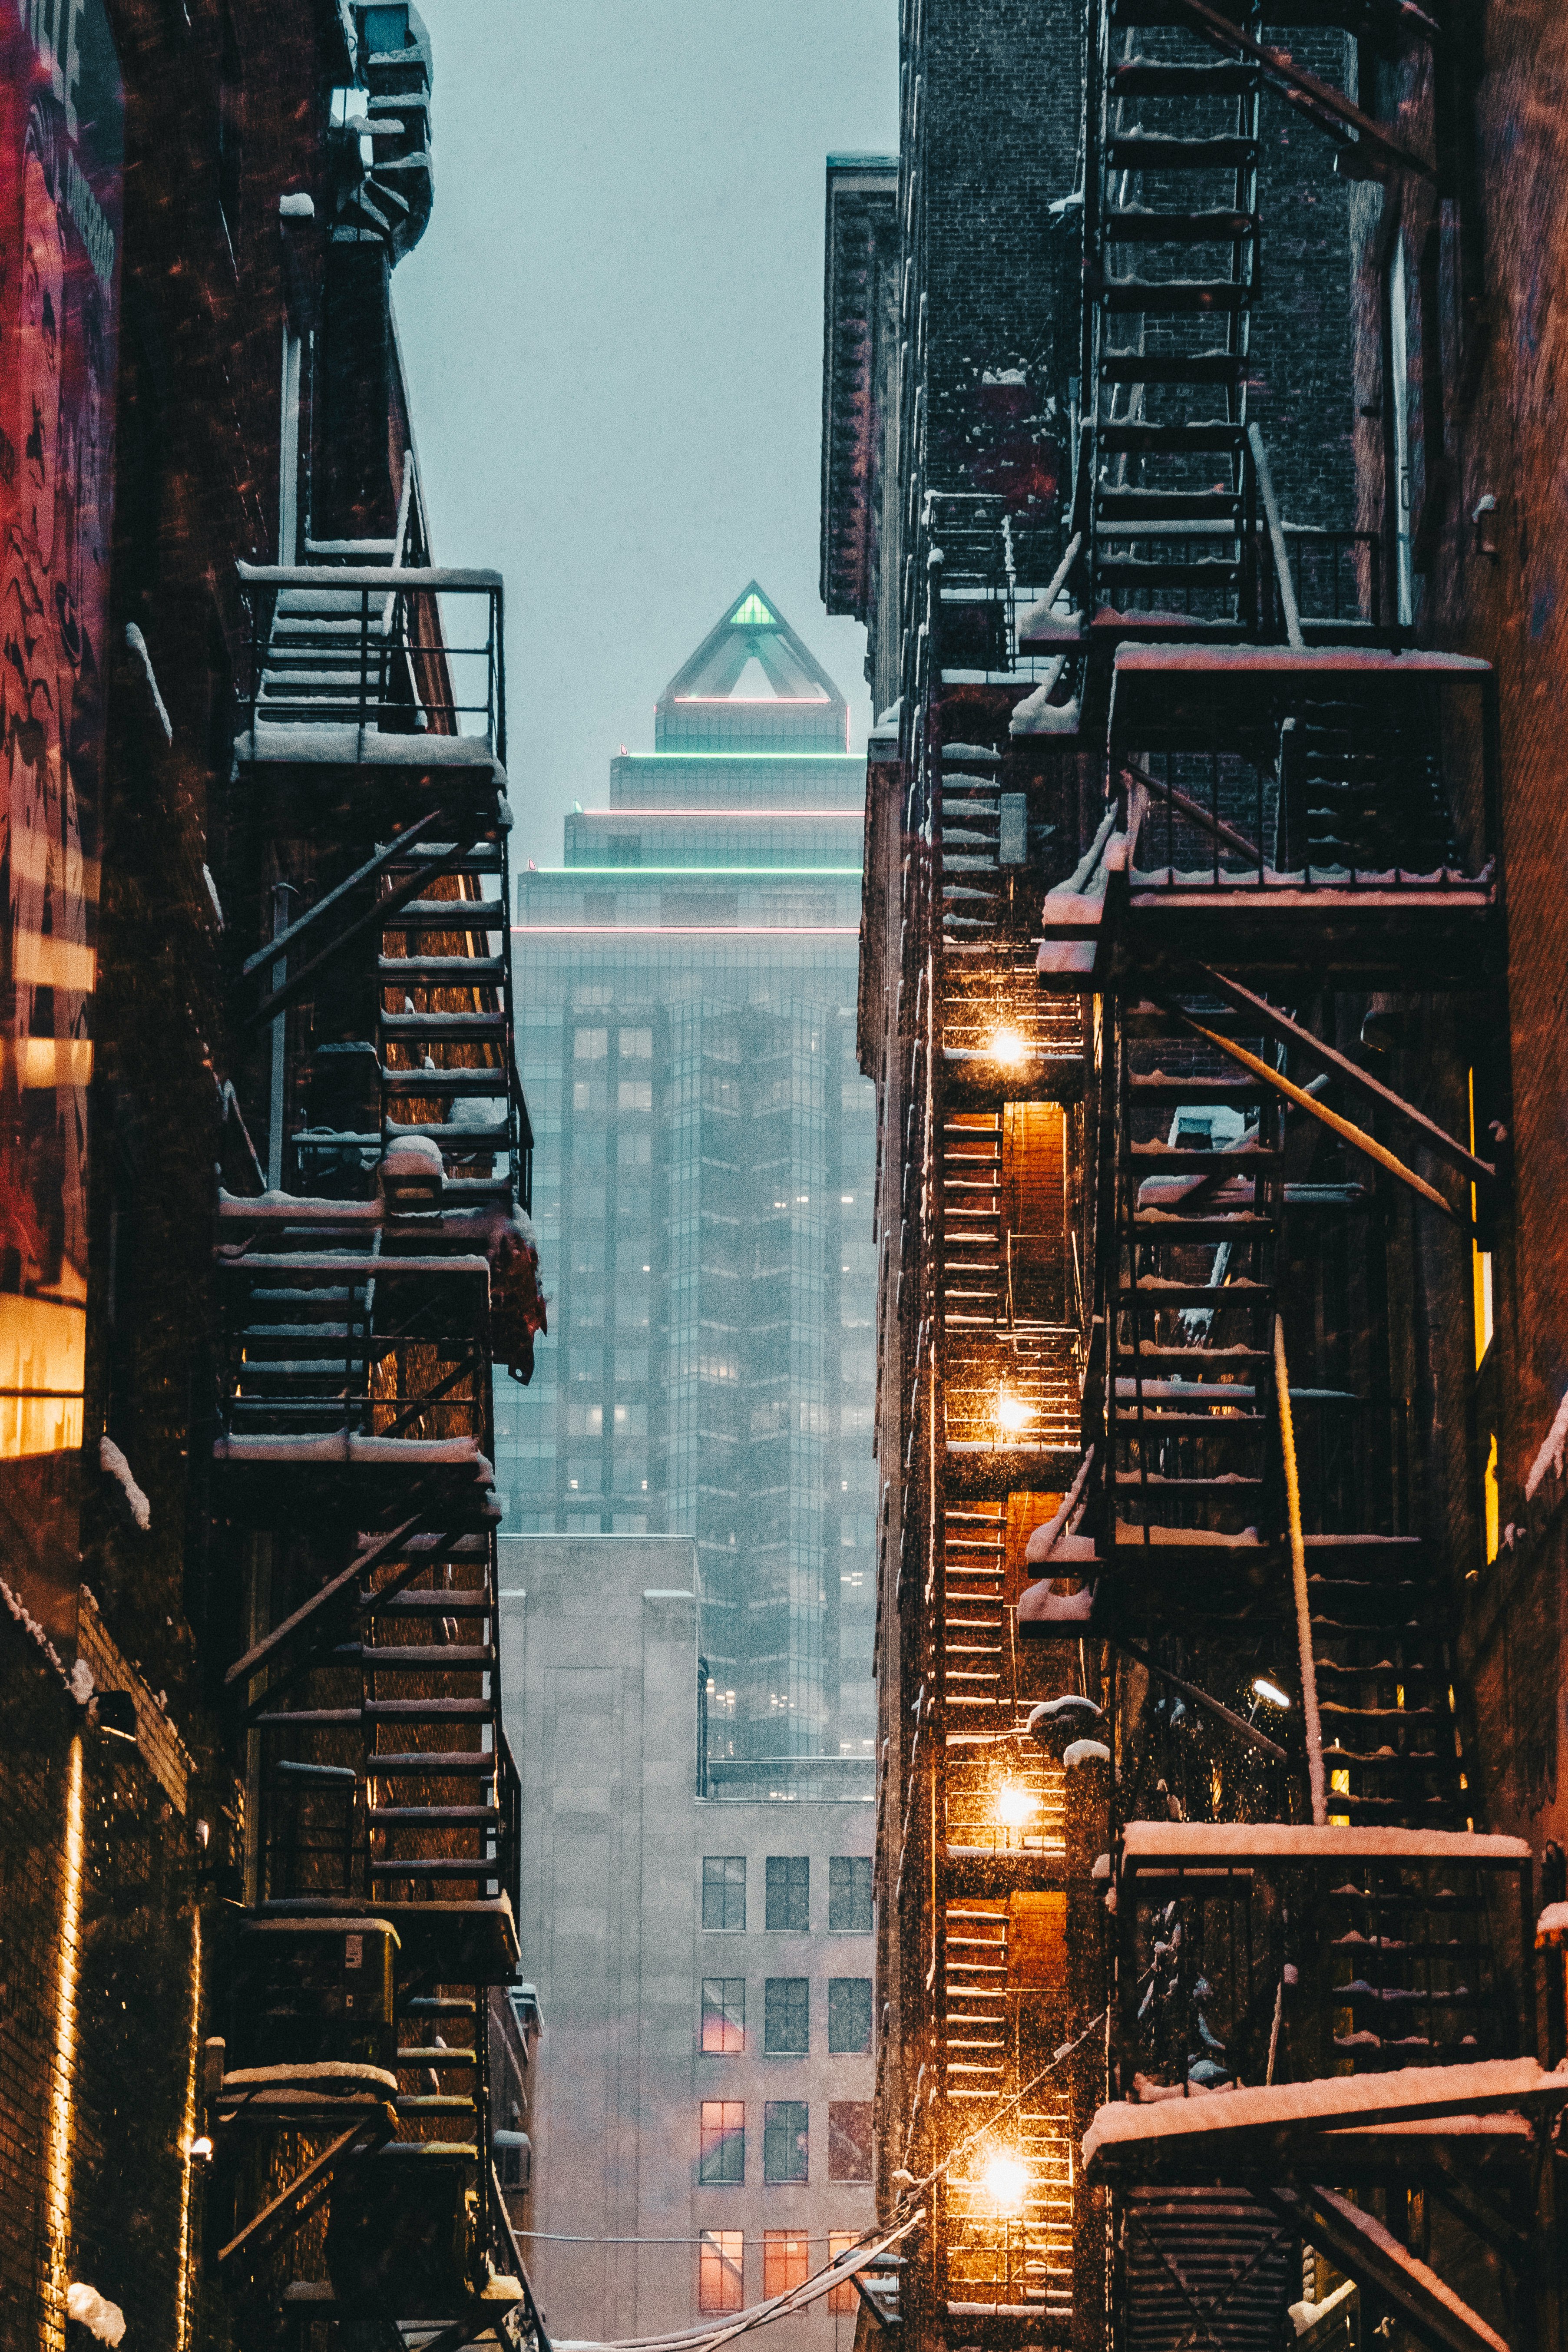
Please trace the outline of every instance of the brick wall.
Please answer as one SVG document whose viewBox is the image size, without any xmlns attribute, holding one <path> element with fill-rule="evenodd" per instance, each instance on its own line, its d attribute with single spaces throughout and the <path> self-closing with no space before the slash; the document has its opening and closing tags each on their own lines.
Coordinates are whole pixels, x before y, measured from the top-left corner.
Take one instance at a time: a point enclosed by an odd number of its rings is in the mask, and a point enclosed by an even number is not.
<svg viewBox="0 0 1568 2352">
<path fill-rule="evenodd" d="M 123 2308 L 139 2341 L 184 2352 L 191 2313 L 182 2308 L 200 2214 L 187 2200 L 185 2105 L 192 2046 L 193 1894 L 183 1822 L 137 1752 L 124 1743 L 101 1741 L 32 1633 L 6 1610 L 0 1616 L 0 2344 L 65 2347 L 65 2288 L 82 2279 Z"/>
</svg>

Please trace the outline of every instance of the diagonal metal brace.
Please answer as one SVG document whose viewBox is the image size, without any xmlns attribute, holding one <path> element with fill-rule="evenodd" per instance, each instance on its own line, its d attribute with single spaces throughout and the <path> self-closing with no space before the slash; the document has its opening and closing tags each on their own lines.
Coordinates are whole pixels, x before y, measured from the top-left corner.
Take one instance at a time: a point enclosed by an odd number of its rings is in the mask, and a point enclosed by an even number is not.
<svg viewBox="0 0 1568 2352">
<path fill-rule="evenodd" d="M 265 996 L 247 1017 L 248 1026 L 267 1025 L 300 997 L 322 969 L 372 929 L 384 929 L 402 906 L 419 896 L 430 881 L 449 871 L 469 854 L 480 834 L 468 822 L 461 827 L 462 838 L 453 845 L 449 857 L 432 859 L 427 866 L 404 880 L 347 924 L 329 943 L 289 975 L 283 984 Z M 496 919 L 488 924 L 454 919 L 451 930 L 505 929 L 505 911 L 499 901 L 459 900 L 452 902 L 455 917 L 460 918 L 465 909 L 495 907 L 499 911 Z M 275 942 L 265 960 L 278 961 Z"/>
<path fill-rule="evenodd" d="M 1178 1013 L 1194 1033 L 1336 1133 L 1354 1149 L 1381 1166 L 1456 1223 L 1467 1223 L 1444 1195 L 1369 1134 L 1318 1101 L 1307 1089 L 1300 1087 L 1234 1041 L 1212 1032 L 1192 1015 L 1178 1006 L 1165 1008 Z"/>
<path fill-rule="evenodd" d="M 1320 1063 L 1353 1091 L 1414 1129 L 1424 1144 L 1479 1186 L 1491 1186 L 1499 1178 L 1496 1165 L 1476 1156 L 1435 1122 L 1357 1065 L 1237 982 L 1206 966 L 1198 966 L 1200 978 L 1240 1011 L 1257 1015 L 1261 1028 Z"/>
<path fill-rule="evenodd" d="M 291 2234 L 330 2192 L 334 2173 L 342 2162 L 374 2152 L 390 2139 L 396 2122 L 392 2105 L 383 2102 L 369 2116 L 362 2117 L 339 2137 L 218 2252 L 216 2262 L 220 2274 L 244 2258 L 256 2259 Z"/>
<path fill-rule="evenodd" d="M 1373 175 L 1393 172 L 1409 172 L 1432 182 L 1436 179 L 1436 168 L 1397 141 L 1338 90 L 1299 66 L 1284 53 L 1266 47 L 1202 0 L 1178 0 L 1198 30 L 1218 47 L 1258 67 L 1271 86 L 1310 121 L 1334 139 L 1342 152 L 1371 164 Z"/>
</svg>

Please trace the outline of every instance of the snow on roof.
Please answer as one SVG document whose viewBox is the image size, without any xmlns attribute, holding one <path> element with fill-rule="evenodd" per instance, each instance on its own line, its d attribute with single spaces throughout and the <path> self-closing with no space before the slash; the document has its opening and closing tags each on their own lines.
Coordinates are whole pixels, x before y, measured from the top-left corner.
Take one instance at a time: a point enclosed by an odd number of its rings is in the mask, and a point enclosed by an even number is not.
<svg viewBox="0 0 1568 2352">
<path fill-rule="evenodd" d="M 1508 1836 L 1369 1826 L 1338 1828 L 1276 1823 L 1205 1823 L 1132 1820 L 1125 1825 L 1122 1852 L 1128 1861 L 1157 1860 L 1167 1864 L 1190 1860 L 1195 1864 L 1220 1858 L 1344 1861 L 1362 1859 L 1412 1862 L 1438 1861 L 1458 1864 L 1529 1862 L 1532 1851 L 1526 1841 Z"/>
<path fill-rule="evenodd" d="M 1237 2089 L 1223 2102 L 1185 2100 L 1148 2105 L 1116 2102 L 1099 2108 L 1082 2142 L 1085 2165 L 1091 2165 L 1098 2154 L 1159 2140 L 1176 2142 L 1201 2135 L 1209 2137 L 1296 2125 L 1337 2129 L 1472 2110 L 1512 2107 L 1526 2100 L 1568 2105 L 1568 2073 L 1550 2074 L 1532 2058 L 1396 2069 L 1381 2076 L 1352 2075 Z"/>
<path fill-rule="evenodd" d="M 1536 1922 L 1536 1948 L 1554 1948 L 1568 1943 L 1568 1902 L 1557 1902 L 1545 1906 Z"/>
<path fill-rule="evenodd" d="M 1489 675 L 1492 666 L 1486 661 L 1456 654 L 1421 650 L 1394 654 L 1384 650 L 1355 646 L 1296 649 L 1272 646 L 1185 644 L 1157 646 L 1123 644 L 1116 649 L 1116 672 L 1206 671 L 1247 674 L 1358 674 L 1369 676 L 1444 676 L 1478 678 Z"/>
<path fill-rule="evenodd" d="M 481 1482 L 494 1481 L 493 1467 L 472 1437 L 423 1440 L 360 1435 L 342 1431 L 310 1436 L 274 1435 L 219 1436 L 214 1440 L 214 1458 L 238 1463 L 280 1463 L 285 1462 L 471 1465 Z"/>
</svg>

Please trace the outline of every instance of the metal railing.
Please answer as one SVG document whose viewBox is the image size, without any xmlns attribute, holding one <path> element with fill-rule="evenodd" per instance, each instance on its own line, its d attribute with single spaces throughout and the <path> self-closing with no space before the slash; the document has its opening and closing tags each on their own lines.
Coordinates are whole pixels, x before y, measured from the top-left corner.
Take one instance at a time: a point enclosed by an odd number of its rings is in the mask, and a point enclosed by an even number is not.
<svg viewBox="0 0 1568 2352">
<path fill-rule="evenodd" d="M 237 569 L 248 614 L 246 693 L 254 757 L 269 749 L 285 757 L 289 747 L 258 738 L 257 728 L 349 724 L 385 735 L 460 737 L 481 740 L 501 764 L 505 761 L 504 591 L 501 574 L 493 571 L 435 566 L 256 565 L 241 562 Z M 312 639 L 290 644 L 289 624 L 294 619 L 347 622 L 353 626 L 314 639 L 316 667 L 306 666 Z M 448 639 L 444 618 L 455 606 L 467 615 L 477 604 L 482 619 L 468 639 Z M 321 600 L 317 611 L 279 611 L 286 591 Z"/>
</svg>

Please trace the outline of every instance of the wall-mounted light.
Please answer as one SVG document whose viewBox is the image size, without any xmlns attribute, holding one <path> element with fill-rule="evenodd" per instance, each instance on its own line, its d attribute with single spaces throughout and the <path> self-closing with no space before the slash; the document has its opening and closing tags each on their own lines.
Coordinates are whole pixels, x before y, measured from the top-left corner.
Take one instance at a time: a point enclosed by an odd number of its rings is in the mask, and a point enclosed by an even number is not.
<svg viewBox="0 0 1568 2352">
<path fill-rule="evenodd" d="M 1036 1810 L 1037 1797 L 1026 1786 L 1016 1782 L 1005 1782 L 999 1790 L 994 1802 L 998 1821 L 1008 1830 L 1020 1828 Z"/>
<path fill-rule="evenodd" d="M 192 2140 L 189 2149 L 189 2158 L 192 2163 L 204 2165 L 211 2160 L 214 2153 L 214 2143 L 209 2137 L 203 2135 Z"/>
<path fill-rule="evenodd" d="M 1016 2157 L 999 2150 L 989 2158 L 980 2179 L 980 2186 L 986 2200 L 999 2215 L 1013 2215 L 1021 2211 L 1028 2184 L 1027 2169 Z"/>
<path fill-rule="evenodd" d="M 1253 1678 L 1252 1689 L 1258 1698 L 1278 1708 L 1286 1709 L 1290 1706 L 1289 1696 L 1279 1685 L 1266 1676 L 1258 1675 Z"/>
<path fill-rule="evenodd" d="M 1017 1068 L 1028 1058 L 1028 1043 L 1019 1031 L 1011 1026 L 1004 1026 L 994 1032 L 989 1041 L 989 1051 L 992 1059 L 1004 1068 Z"/>
<path fill-rule="evenodd" d="M 999 1424 L 1004 1431 L 1016 1433 L 1025 1428 L 1036 1416 L 1034 1408 L 1004 1391 L 999 1395 L 996 1409 L 996 1417 Z"/>
</svg>

